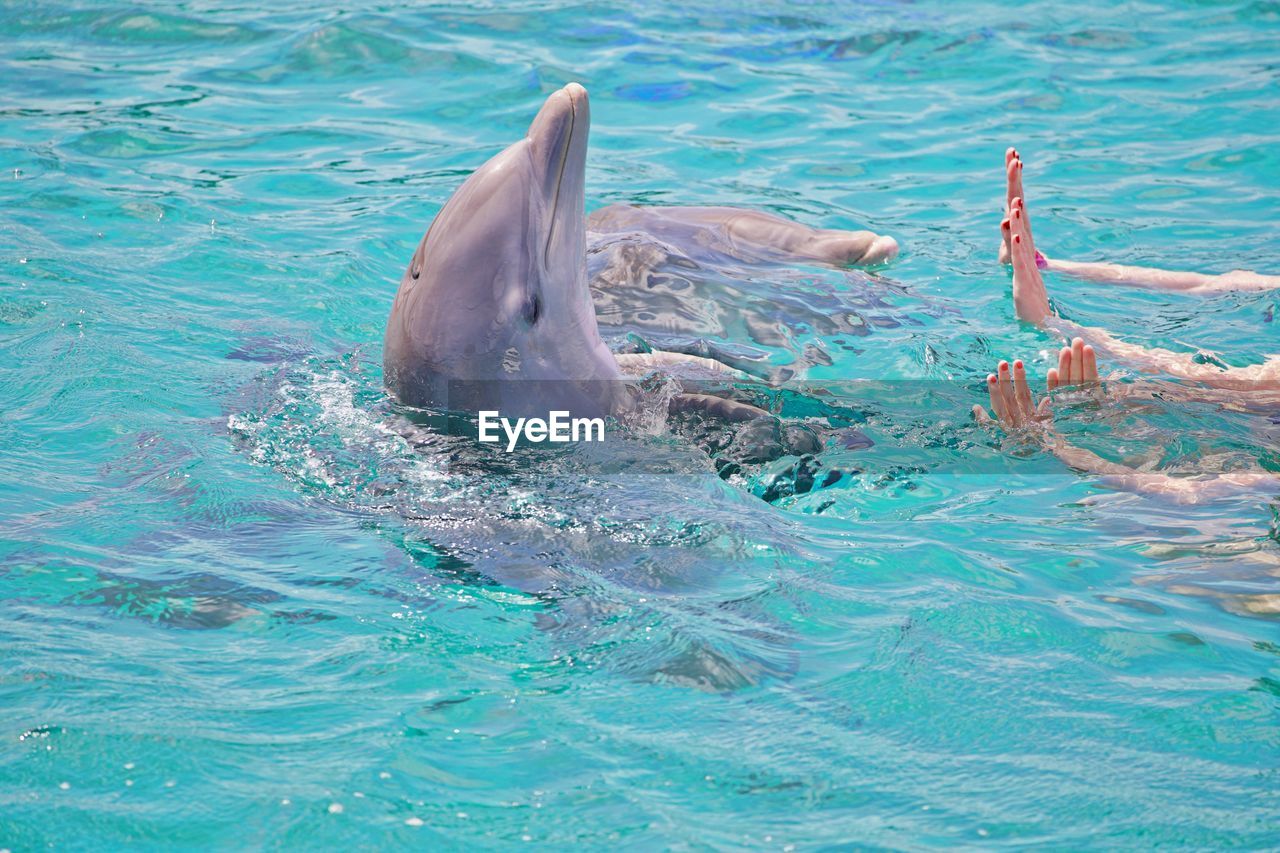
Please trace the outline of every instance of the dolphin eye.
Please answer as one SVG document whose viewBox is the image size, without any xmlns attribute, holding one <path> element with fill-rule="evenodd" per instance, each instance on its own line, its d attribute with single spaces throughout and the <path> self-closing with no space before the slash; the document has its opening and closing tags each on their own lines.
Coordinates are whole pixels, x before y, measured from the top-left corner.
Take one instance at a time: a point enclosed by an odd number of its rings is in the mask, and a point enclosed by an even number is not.
<svg viewBox="0 0 1280 853">
<path fill-rule="evenodd" d="M 533 294 L 526 302 L 524 308 L 524 319 L 531 325 L 535 324 L 539 319 L 541 310 L 541 303 L 540 298 L 537 294 Z"/>
</svg>

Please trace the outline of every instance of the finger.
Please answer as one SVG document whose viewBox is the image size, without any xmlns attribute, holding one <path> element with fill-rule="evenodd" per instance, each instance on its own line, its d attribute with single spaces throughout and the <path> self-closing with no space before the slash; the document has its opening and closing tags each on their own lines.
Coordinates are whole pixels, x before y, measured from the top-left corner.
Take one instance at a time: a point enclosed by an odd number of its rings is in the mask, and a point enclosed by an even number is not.
<svg viewBox="0 0 1280 853">
<path fill-rule="evenodd" d="M 1052 408 L 1051 399 L 1046 396 L 1040 403 L 1036 411 L 1037 419 L 1050 419 L 1052 416 Z"/>
<path fill-rule="evenodd" d="M 1069 385 L 1071 382 L 1071 372 L 1072 352 L 1069 347 L 1063 347 L 1060 351 L 1059 355 L 1058 372 L 1061 385 Z"/>
<path fill-rule="evenodd" d="M 975 404 L 972 408 L 972 413 L 973 417 L 977 423 L 983 426 L 987 426 L 993 423 L 993 420 L 985 408 L 980 405 Z"/>
<path fill-rule="evenodd" d="M 1010 423 L 1009 415 L 1005 409 L 1003 398 L 999 389 L 999 382 L 996 374 L 989 374 L 987 378 L 987 385 L 990 405 L 997 419 L 1001 422 L 1006 424 Z"/>
<path fill-rule="evenodd" d="M 1057 389 L 1060 385 L 1059 371 L 1058 368 L 1049 368 L 1046 375 L 1046 382 L 1047 390 L 1051 392 Z"/>
<path fill-rule="evenodd" d="M 1095 382 L 1099 381 L 1096 354 L 1094 349 L 1090 344 L 1083 346 L 1083 373 L 1084 381 L 1089 382 Z"/>
<path fill-rule="evenodd" d="M 999 388 L 1005 410 L 1008 414 L 1013 425 L 1018 426 L 1022 424 L 1024 416 L 1022 411 L 1017 404 L 1010 367 L 1008 361 L 1001 361 L 998 366 Z"/>
<path fill-rule="evenodd" d="M 1071 379 L 1073 384 L 1082 384 L 1084 380 L 1083 368 L 1084 370 L 1084 344 L 1083 339 L 1077 337 L 1072 342 L 1072 350 Z"/>
<path fill-rule="evenodd" d="M 1031 418 L 1034 412 L 1034 406 L 1029 387 L 1027 382 L 1024 363 L 1020 360 L 1016 360 L 1013 366 L 1014 388 L 1018 408 L 1025 418 Z"/>
</svg>

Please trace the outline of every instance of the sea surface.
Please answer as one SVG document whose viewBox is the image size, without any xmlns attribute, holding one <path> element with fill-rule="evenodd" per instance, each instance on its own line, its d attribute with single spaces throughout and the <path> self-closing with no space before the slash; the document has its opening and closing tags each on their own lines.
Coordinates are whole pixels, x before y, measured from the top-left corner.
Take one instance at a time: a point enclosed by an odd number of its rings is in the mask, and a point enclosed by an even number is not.
<svg viewBox="0 0 1280 853">
<path fill-rule="evenodd" d="M 1274 2 L 739 2 L 286 3 L 4 3 L 0 24 L 0 849 L 495 848 L 584 844 L 597 849 L 1045 848 L 1280 847 L 1280 555 L 1275 498 L 1265 490 L 1188 506 L 1113 490 L 1028 443 L 974 425 L 969 412 L 996 360 L 1021 356 L 1040 377 L 1060 341 L 1013 318 L 1009 273 L 995 262 L 1006 146 L 1021 151 L 1037 241 L 1050 256 L 1204 270 L 1280 271 L 1280 5 Z M 840 405 L 860 437 L 822 457 L 842 475 L 824 488 L 764 501 L 761 477 L 719 478 L 707 458 L 655 424 L 629 435 L 604 466 L 572 449 L 457 464 L 457 441 L 409 427 L 381 389 L 381 334 L 399 278 L 430 220 L 468 173 L 522 134 L 543 98 L 573 80 L 593 99 L 586 203 L 741 204 L 824 227 L 869 228 L 901 241 L 901 258 L 869 273 L 806 267 L 688 273 L 693 285 L 749 295 L 759 317 L 777 303 L 776 340 L 704 339 L 798 371 L 795 406 Z M 1060 428 L 1107 458 L 1173 475 L 1256 466 L 1280 471 L 1273 418 L 1155 396 L 1138 406 L 1065 406 Z M 1115 288 L 1047 276 L 1061 314 L 1137 342 L 1248 364 L 1278 351 L 1275 292 L 1193 297 Z M 896 390 L 882 398 L 851 391 L 862 378 Z"/>
</svg>

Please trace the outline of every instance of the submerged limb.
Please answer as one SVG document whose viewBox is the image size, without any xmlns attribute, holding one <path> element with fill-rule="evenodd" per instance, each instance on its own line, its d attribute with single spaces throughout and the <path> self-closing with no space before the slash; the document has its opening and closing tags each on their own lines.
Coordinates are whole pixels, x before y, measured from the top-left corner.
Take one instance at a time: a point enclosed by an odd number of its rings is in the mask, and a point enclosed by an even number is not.
<svg viewBox="0 0 1280 853">
<path fill-rule="evenodd" d="M 1280 276 L 1264 275 L 1245 270 L 1236 270 L 1223 274 L 1208 274 L 1186 271 L 1176 271 L 1100 262 L 1078 262 L 1045 258 L 1044 268 L 1092 281 L 1127 286 L 1199 294 L 1246 291 L 1262 291 L 1280 288 Z"/>
<path fill-rule="evenodd" d="M 1147 347 L 1122 341 L 1102 328 L 1080 326 L 1060 318 L 1052 313 L 1043 279 L 1037 267 L 1035 248 L 1026 222 L 1025 207 L 1020 198 L 1015 198 L 1011 205 L 1009 223 L 1015 312 L 1020 319 L 1050 328 L 1071 337 L 1076 335 L 1086 338 L 1113 358 L 1124 360 L 1142 372 L 1163 374 L 1217 388 L 1251 391 L 1258 390 L 1280 391 L 1280 356 L 1272 356 L 1262 363 L 1243 367 L 1220 367 L 1194 354 L 1177 352 L 1157 347 Z"/>
<path fill-rule="evenodd" d="M 1218 389 L 1252 392 L 1280 392 L 1280 356 L 1272 356 L 1262 363 L 1241 367 L 1221 367 L 1207 361 L 1199 354 L 1182 353 L 1158 347 L 1147 347 L 1120 340 L 1106 330 L 1095 327 L 1084 327 L 1055 317 L 1051 324 L 1054 329 L 1068 335 L 1075 334 L 1086 336 L 1100 349 L 1110 356 L 1124 361 L 1143 373 L 1161 374 L 1199 383 Z"/>
<path fill-rule="evenodd" d="M 1159 472 L 1144 472 L 1134 468 L 1105 460 L 1088 450 L 1071 445 L 1054 433 L 1047 447 L 1065 464 L 1074 469 L 1098 476 L 1101 484 L 1111 488 L 1167 499 L 1179 504 L 1194 504 L 1243 492 L 1280 487 L 1280 480 L 1274 475 L 1260 469 L 1185 477 L 1175 477 Z"/>
<path fill-rule="evenodd" d="M 1008 362 L 1001 361 L 996 372 L 987 377 L 989 401 L 994 417 L 978 404 L 973 407 L 974 418 L 985 425 L 998 423 L 1006 432 L 1030 434 L 1071 469 L 1099 477 L 1100 483 L 1111 488 L 1159 497 L 1179 503 L 1189 504 L 1246 491 L 1268 488 L 1280 488 L 1280 477 L 1260 469 L 1185 477 L 1175 477 L 1159 472 L 1144 472 L 1130 466 L 1108 460 L 1089 450 L 1071 444 L 1054 429 L 1049 396 L 1044 397 L 1037 405 L 1033 402 L 1026 379 L 1023 362 L 1014 361 L 1012 371 Z M 1060 352 L 1058 365 L 1047 372 L 1046 387 L 1050 392 L 1069 386 L 1096 384 L 1099 380 L 1096 357 L 1091 347 L 1078 338 Z"/>
</svg>

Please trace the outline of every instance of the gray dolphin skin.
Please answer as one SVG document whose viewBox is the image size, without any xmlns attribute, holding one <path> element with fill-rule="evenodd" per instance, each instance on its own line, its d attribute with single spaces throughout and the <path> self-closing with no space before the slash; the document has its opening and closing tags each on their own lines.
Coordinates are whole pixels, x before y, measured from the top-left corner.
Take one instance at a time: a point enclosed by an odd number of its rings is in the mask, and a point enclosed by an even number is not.
<svg viewBox="0 0 1280 853">
<path fill-rule="evenodd" d="M 780 262 L 811 261 L 838 266 L 880 264 L 896 257 L 899 247 L 894 238 L 869 232 L 813 228 L 761 211 L 727 207 L 671 206 L 641 206 L 616 204 L 594 211 L 588 219 L 587 228 L 598 234 L 640 231 L 682 248 L 704 247 L 747 262 Z"/>
<path fill-rule="evenodd" d="M 384 337 L 384 382 L 402 404 L 464 411 L 490 407 L 512 415 L 563 409 L 585 416 L 615 413 L 628 404 L 619 364 L 600 337 L 585 268 L 584 179 L 590 118 L 587 91 L 574 82 L 550 95 L 523 138 L 491 159 L 469 177 L 443 207 L 426 233 L 401 281 Z"/>
<path fill-rule="evenodd" d="M 387 325 L 384 341 L 384 381 L 389 391 L 404 405 L 464 412 L 491 409 L 516 417 L 564 409 L 578 416 L 620 414 L 634 405 L 626 377 L 645 370 L 691 364 L 698 369 L 730 371 L 724 364 L 689 354 L 661 353 L 616 357 L 602 340 L 587 276 L 587 222 L 584 212 L 585 161 L 590 121 L 588 97 L 584 87 L 573 82 L 549 96 L 524 137 L 491 159 L 469 177 L 442 208 L 419 245 L 401 281 Z M 627 239 L 642 231 L 653 239 L 696 247 L 750 262 L 813 261 L 837 266 L 881 263 L 897 255 L 897 242 L 868 231 L 818 230 L 763 212 L 721 207 L 638 207 L 616 204 L 593 214 L 590 224 L 595 237 Z"/>
</svg>

